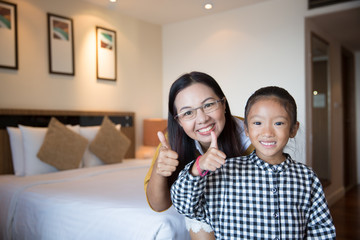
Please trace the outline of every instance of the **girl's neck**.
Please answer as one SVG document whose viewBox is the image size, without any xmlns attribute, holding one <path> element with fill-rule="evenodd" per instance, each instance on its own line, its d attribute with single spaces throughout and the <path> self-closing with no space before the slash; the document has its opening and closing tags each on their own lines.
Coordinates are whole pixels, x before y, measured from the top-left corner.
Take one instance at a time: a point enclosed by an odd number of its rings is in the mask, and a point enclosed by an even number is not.
<svg viewBox="0 0 360 240">
<path fill-rule="evenodd" d="M 261 159 L 267 163 L 271 165 L 278 165 L 285 161 L 286 159 L 286 157 L 284 153 L 283 152 L 281 156 L 276 158 L 272 157 L 269 157 L 257 156 Z"/>
</svg>

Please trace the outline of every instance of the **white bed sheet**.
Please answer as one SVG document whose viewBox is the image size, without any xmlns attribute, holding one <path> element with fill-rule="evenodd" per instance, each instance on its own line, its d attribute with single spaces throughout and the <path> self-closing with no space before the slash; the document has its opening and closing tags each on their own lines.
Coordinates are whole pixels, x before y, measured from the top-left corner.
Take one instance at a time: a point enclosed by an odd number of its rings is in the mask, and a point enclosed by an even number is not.
<svg viewBox="0 0 360 240">
<path fill-rule="evenodd" d="M 152 239 L 176 239 L 185 240 L 190 238 L 185 226 L 184 217 L 177 213 L 173 208 L 161 213 L 157 213 L 151 210 L 147 203 L 143 187 L 143 181 L 150 164 L 150 160 L 126 160 L 122 163 L 72 170 L 26 177 L 18 177 L 11 175 L 0 176 L 0 238 L 5 239 L 36 239 L 53 240 L 76 239 L 97 240 L 104 239 L 108 240 L 115 239 L 137 239 L 141 240 Z"/>
</svg>

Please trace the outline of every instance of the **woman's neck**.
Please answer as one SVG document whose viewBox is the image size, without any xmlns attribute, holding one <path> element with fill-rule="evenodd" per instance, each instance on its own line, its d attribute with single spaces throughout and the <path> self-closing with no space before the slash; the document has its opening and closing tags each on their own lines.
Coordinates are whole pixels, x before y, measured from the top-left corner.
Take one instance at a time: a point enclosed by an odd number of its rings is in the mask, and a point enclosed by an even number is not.
<svg viewBox="0 0 360 240">
<path fill-rule="evenodd" d="M 204 153 L 207 152 L 208 148 L 209 150 L 210 144 L 211 143 L 203 143 L 199 142 L 202 149 Z"/>
</svg>

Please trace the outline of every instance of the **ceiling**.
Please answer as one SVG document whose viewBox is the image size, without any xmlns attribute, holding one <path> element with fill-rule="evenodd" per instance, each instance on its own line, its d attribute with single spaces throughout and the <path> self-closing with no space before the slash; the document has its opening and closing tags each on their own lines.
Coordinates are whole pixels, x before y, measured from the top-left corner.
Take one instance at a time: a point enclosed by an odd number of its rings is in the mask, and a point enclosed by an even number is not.
<svg viewBox="0 0 360 240">
<path fill-rule="evenodd" d="M 116 11 L 125 15 L 131 16 L 148 22 L 162 25 L 182 21 L 213 14 L 230 10 L 250 5 L 261 3 L 270 0 L 119 0 L 115 3 L 110 3 L 109 0 L 82 0 Z M 360 51 L 360 8 L 356 8 L 354 9 L 316 16 L 311 18 L 314 23 L 322 28 L 336 38 L 351 50 L 354 51 Z M 209 10 L 205 10 L 203 6 L 206 2 L 211 2 L 213 5 L 213 9 Z"/>
<path fill-rule="evenodd" d="M 111 9 L 115 10 L 124 14 L 130 16 L 152 23 L 162 25 L 175 22 L 187 20 L 199 17 L 239 8 L 245 6 L 267 1 L 270 0 L 119 0 L 115 3 L 110 3 L 109 0 L 82 0 L 89 2 Z M 204 4 L 209 2 L 213 3 L 213 9 L 209 10 L 204 10 Z"/>
</svg>

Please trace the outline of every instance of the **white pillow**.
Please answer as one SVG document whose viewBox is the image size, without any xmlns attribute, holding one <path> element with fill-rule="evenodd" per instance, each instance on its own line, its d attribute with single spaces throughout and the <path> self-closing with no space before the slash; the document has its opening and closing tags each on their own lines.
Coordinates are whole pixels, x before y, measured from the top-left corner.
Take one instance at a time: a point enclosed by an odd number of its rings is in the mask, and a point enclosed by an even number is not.
<svg viewBox="0 0 360 240">
<path fill-rule="evenodd" d="M 11 151 L 12 155 L 12 159 L 14 170 L 15 175 L 18 176 L 25 176 L 24 163 L 23 146 L 21 130 L 19 128 L 15 127 L 7 127 L 7 131 L 9 135 Z"/>
<path fill-rule="evenodd" d="M 27 126 L 19 125 L 22 134 L 23 144 L 23 151 L 25 163 L 24 166 L 24 176 L 28 176 L 47 173 L 59 171 L 56 168 L 40 160 L 37 156 L 37 154 L 44 140 L 47 131 L 47 127 L 31 127 Z M 71 126 L 67 124 L 67 127 L 77 133 L 79 133 L 79 125 Z"/>
<path fill-rule="evenodd" d="M 91 167 L 100 165 L 104 165 L 104 162 L 100 159 L 88 149 L 90 144 L 94 139 L 96 135 L 100 128 L 100 126 L 87 126 L 85 127 L 80 127 L 80 135 L 86 138 L 89 142 L 87 147 L 84 153 L 82 161 L 82 166 L 85 167 Z M 116 129 L 120 131 L 122 125 L 118 124 L 116 125 Z"/>
</svg>

